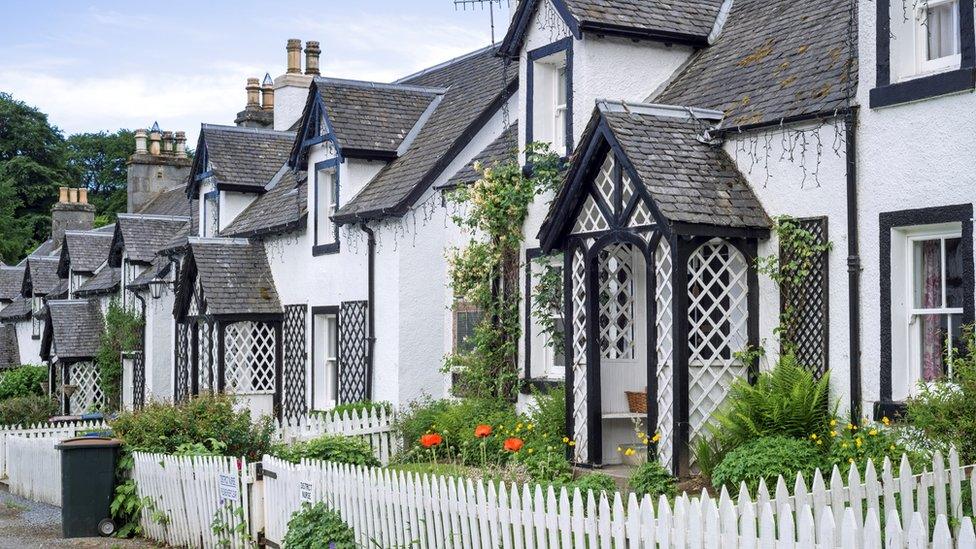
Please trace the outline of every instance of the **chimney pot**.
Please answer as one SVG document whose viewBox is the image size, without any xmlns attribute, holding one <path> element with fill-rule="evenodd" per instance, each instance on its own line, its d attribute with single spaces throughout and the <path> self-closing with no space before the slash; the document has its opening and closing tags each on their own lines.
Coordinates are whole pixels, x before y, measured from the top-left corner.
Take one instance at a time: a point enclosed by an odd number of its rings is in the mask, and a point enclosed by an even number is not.
<svg viewBox="0 0 976 549">
<path fill-rule="evenodd" d="M 274 106 L 274 85 L 273 81 L 268 73 L 266 73 L 261 87 L 262 103 L 261 107 L 265 110 L 273 110 Z"/>
<path fill-rule="evenodd" d="M 77 203 L 78 201 L 78 189 L 76 188 L 69 188 L 68 191 L 68 202 L 71 203 Z"/>
<path fill-rule="evenodd" d="M 158 125 L 154 125 L 153 129 L 150 133 L 150 140 L 149 153 L 154 156 L 159 156 L 161 151 L 160 149 L 161 133 L 158 128 Z"/>
<path fill-rule="evenodd" d="M 162 132 L 162 155 L 172 155 L 174 151 L 174 137 L 173 132 L 169 131 Z"/>
<path fill-rule="evenodd" d="M 319 63 L 321 49 L 318 41 L 307 41 L 305 49 L 306 59 L 306 64 L 305 75 L 314 75 L 316 76 L 320 74 Z"/>
<path fill-rule="evenodd" d="M 252 78 L 247 78 L 246 87 L 247 97 L 246 108 L 255 108 L 259 106 L 259 96 L 261 88 L 258 78 Z"/>
<path fill-rule="evenodd" d="M 176 145 L 175 153 L 177 157 L 181 158 L 185 158 L 187 157 L 185 144 L 186 140 L 185 132 L 181 131 L 175 132 L 175 147 Z"/>
<path fill-rule="evenodd" d="M 135 132 L 136 154 L 147 154 L 147 129 L 137 129 Z"/>
<path fill-rule="evenodd" d="M 78 202 L 82 204 L 88 204 L 88 189 L 83 187 L 78 189 Z"/>
<path fill-rule="evenodd" d="M 286 47 L 287 55 L 287 68 L 286 73 L 291 74 L 301 74 L 301 50 L 302 48 L 300 39 L 288 39 Z"/>
<path fill-rule="evenodd" d="M 59 203 L 67 203 L 68 201 L 68 188 L 66 187 L 59 187 Z"/>
</svg>

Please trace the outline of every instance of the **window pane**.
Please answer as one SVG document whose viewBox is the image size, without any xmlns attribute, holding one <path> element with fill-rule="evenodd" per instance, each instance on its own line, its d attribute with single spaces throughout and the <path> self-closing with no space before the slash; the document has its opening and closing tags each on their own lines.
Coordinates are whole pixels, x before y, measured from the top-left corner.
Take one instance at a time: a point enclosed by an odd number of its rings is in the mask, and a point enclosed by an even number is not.
<svg viewBox="0 0 976 549">
<path fill-rule="evenodd" d="M 482 314 L 480 311 L 464 311 L 456 313 L 456 320 L 455 345 L 457 353 L 463 353 L 470 352 L 474 347 L 473 337 L 475 332 L 475 328 L 481 320 Z"/>
<path fill-rule="evenodd" d="M 563 341 L 553 342 L 553 362 L 552 366 L 556 368 L 565 368 L 565 363 L 564 348 Z M 555 319 L 556 328 L 559 334 L 564 334 L 564 319 L 562 318 Z"/>
<path fill-rule="evenodd" d="M 557 70 L 556 81 L 556 106 L 562 106 L 567 104 L 567 93 L 566 78 L 567 74 L 565 66 Z"/>
<path fill-rule="evenodd" d="M 960 238 L 950 238 L 945 240 L 945 263 L 946 306 L 952 308 L 959 308 L 963 307 L 964 299 L 964 289 L 963 252 Z"/>
<path fill-rule="evenodd" d="M 927 8 L 926 13 L 926 20 L 928 39 L 928 60 L 933 60 L 957 54 L 959 53 L 957 36 L 959 32 L 955 15 L 957 2 L 950 2 L 941 5 Z"/>
<path fill-rule="evenodd" d="M 316 189 L 316 204 L 317 210 L 316 214 L 317 232 L 316 244 L 326 244 L 334 242 L 335 238 L 334 232 L 331 220 L 333 200 L 332 198 L 334 185 L 333 180 L 334 175 L 332 171 L 322 171 L 318 173 Z"/>
<path fill-rule="evenodd" d="M 914 241 L 913 246 L 914 284 L 913 292 L 914 296 L 913 302 L 915 308 L 940 308 L 942 304 L 941 240 Z"/>
<path fill-rule="evenodd" d="M 925 381 L 932 381 L 940 377 L 946 372 L 945 365 L 947 337 L 949 333 L 949 315 L 920 315 L 918 319 L 920 332 L 919 337 L 919 347 L 921 371 L 921 379 Z"/>
</svg>

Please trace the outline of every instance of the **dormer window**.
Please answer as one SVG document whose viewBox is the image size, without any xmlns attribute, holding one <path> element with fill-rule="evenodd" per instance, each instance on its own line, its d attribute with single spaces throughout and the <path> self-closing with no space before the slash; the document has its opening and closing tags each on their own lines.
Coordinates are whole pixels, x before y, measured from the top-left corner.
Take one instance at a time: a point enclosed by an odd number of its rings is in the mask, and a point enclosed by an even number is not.
<svg viewBox="0 0 976 549">
<path fill-rule="evenodd" d="M 338 209 L 339 198 L 338 165 L 337 160 L 329 160 L 315 164 L 315 202 L 314 231 L 315 239 L 313 251 L 314 255 L 333 253 L 338 252 L 338 226 L 332 221 L 332 217 Z"/>
<path fill-rule="evenodd" d="M 526 141 L 550 143 L 554 151 L 563 156 L 571 154 L 572 145 L 572 39 L 565 39 L 545 47 L 529 52 L 527 96 L 527 116 Z"/>
</svg>

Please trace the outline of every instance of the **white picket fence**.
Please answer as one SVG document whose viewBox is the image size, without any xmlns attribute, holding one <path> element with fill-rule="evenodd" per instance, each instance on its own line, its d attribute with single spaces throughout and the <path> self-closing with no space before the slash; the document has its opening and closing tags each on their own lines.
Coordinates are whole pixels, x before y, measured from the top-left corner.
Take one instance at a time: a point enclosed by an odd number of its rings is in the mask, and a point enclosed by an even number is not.
<svg viewBox="0 0 976 549">
<path fill-rule="evenodd" d="M 135 453 L 132 477 L 136 481 L 139 497 L 144 502 L 140 522 L 145 537 L 171 546 L 188 547 L 244 547 L 249 545 L 249 513 L 251 508 L 248 485 L 251 481 L 247 473 L 248 468 L 243 459 L 228 457 L 188 457 L 141 453 Z"/>
<path fill-rule="evenodd" d="M 485 548 L 507 547 L 657 547 L 698 548 L 713 547 L 882 548 L 926 547 L 929 539 L 920 512 L 911 513 L 909 530 L 902 530 L 897 510 L 890 511 L 883 536 L 877 511 L 871 507 L 859 525 L 854 509 L 841 506 L 838 521 L 834 521 L 837 510 L 826 504 L 815 511 L 810 502 L 803 503 L 798 514 L 785 504 L 774 514 L 775 501 L 753 501 L 744 491 L 735 504 L 725 489 L 717 500 L 704 494 L 699 498 L 678 497 L 673 506 L 662 496 L 655 506 L 649 497 L 598 496 L 548 488 L 489 483 L 308 461 L 298 466 L 267 456 L 263 463 L 277 478 L 265 482 L 265 537 L 279 544 L 286 532 L 288 518 L 306 501 L 325 501 L 340 512 L 363 546 L 396 547 L 400 546 Z M 940 515 L 935 526 L 933 547 L 954 547 L 947 515 Z M 970 516 L 959 522 L 958 547 L 976 548 L 976 541 Z"/>
<path fill-rule="evenodd" d="M 0 479 L 8 473 L 8 442 L 11 437 L 55 439 L 61 440 L 74 437 L 88 431 L 108 429 L 108 425 L 103 421 L 91 421 L 56 423 L 43 423 L 26 426 L 0 426 Z"/>
<path fill-rule="evenodd" d="M 315 414 L 277 424 L 277 437 L 284 442 L 292 442 L 300 440 L 309 440 L 327 434 L 363 437 L 374 450 L 374 454 L 381 463 L 386 465 L 399 448 L 398 442 L 393 433 L 394 416 L 383 407 L 379 406 L 366 410 L 348 411 L 337 414 L 331 413 Z"/>
<path fill-rule="evenodd" d="M 38 438 L 12 437 L 7 440 L 8 470 L 8 485 L 10 493 L 33 500 L 61 507 L 61 467 L 60 452 L 55 446 L 61 440 L 56 438 Z"/>
</svg>

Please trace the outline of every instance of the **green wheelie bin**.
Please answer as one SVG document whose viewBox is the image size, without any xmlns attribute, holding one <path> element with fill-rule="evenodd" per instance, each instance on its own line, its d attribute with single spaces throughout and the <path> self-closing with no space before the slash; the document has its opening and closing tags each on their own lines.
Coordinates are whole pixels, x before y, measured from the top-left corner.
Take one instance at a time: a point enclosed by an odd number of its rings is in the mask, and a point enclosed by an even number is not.
<svg viewBox="0 0 976 549">
<path fill-rule="evenodd" d="M 111 518 L 110 506 L 113 498 L 116 464 L 121 444 L 120 440 L 104 437 L 79 437 L 62 441 L 56 446 L 61 452 L 62 482 L 62 533 L 64 538 L 90 537 L 111 535 L 115 530 L 115 525 Z"/>
</svg>

